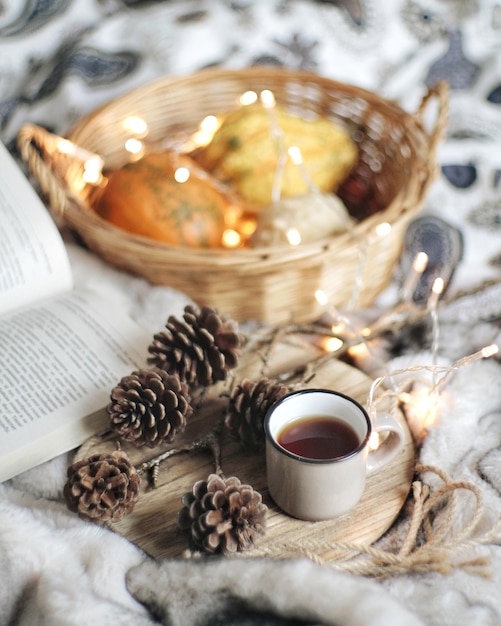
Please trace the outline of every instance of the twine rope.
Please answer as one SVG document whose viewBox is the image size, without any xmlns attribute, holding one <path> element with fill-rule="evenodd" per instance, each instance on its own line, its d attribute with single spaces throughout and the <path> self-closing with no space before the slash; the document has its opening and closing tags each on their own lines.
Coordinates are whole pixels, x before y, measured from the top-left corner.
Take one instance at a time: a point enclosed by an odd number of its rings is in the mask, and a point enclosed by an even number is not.
<svg viewBox="0 0 501 626">
<path fill-rule="evenodd" d="M 412 487 L 413 509 L 406 535 L 397 552 L 371 546 L 350 543 L 321 541 L 313 538 L 302 538 L 300 543 L 292 543 L 288 540 L 275 542 L 271 546 L 255 547 L 252 555 L 279 557 L 302 556 L 338 571 L 381 579 L 412 572 L 419 573 L 436 572 L 447 575 L 458 568 L 479 576 L 489 576 L 489 556 L 476 554 L 479 547 L 499 543 L 501 539 L 501 524 L 500 520 L 484 533 L 475 536 L 475 531 L 484 513 L 482 494 L 474 484 L 463 481 L 453 482 L 446 473 L 434 466 L 417 464 L 416 469 L 418 474 L 433 473 L 444 483 L 433 493 L 428 485 L 419 480 L 414 481 Z M 462 490 L 474 495 L 474 508 L 468 522 L 456 529 L 460 504 L 459 495 Z M 437 509 L 442 513 L 440 526 L 435 523 Z M 319 553 L 328 551 L 333 556 L 322 558 Z"/>
<path fill-rule="evenodd" d="M 479 554 L 479 548 L 491 545 L 501 545 L 501 518 L 483 533 L 475 533 L 485 512 L 481 490 L 476 485 L 466 481 L 454 481 L 442 470 L 432 465 L 416 464 L 416 475 L 433 474 L 443 483 L 434 490 L 419 477 L 412 483 L 409 506 L 411 510 L 405 535 L 398 549 L 385 549 L 374 544 L 368 545 L 344 542 L 330 542 L 305 536 L 298 541 L 284 540 L 274 540 L 270 545 L 254 547 L 251 553 L 238 553 L 234 556 L 265 556 L 277 558 L 304 557 L 337 571 L 379 579 L 411 573 L 426 573 L 435 572 L 445 575 L 451 574 L 456 569 L 461 569 L 471 574 L 485 577 L 489 576 L 490 557 L 487 553 Z M 460 525 L 461 491 L 473 495 L 474 504 L 468 519 Z M 84 457 L 97 438 L 106 437 L 107 432 L 89 439 L 79 452 L 78 458 Z"/>
</svg>

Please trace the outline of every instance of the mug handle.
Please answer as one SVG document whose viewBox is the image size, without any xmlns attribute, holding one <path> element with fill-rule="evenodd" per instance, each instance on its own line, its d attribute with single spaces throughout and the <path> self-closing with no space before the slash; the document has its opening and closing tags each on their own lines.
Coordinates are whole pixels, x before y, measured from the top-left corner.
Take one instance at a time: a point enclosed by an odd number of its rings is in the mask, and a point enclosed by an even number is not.
<svg viewBox="0 0 501 626">
<path fill-rule="evenodd" d="M 404 431 L 400 423 L 391 415 L 387 413 L 379 413 L 378 411 L 373 426 L 373 432 L 389 433 L 389 435 L 379 446 L 378 448 L 369 452 L 367 464 L 367 472 L 370 473 L 378 469 L 392 461 L 402 449 L 404 444 Z"/>
</svg>

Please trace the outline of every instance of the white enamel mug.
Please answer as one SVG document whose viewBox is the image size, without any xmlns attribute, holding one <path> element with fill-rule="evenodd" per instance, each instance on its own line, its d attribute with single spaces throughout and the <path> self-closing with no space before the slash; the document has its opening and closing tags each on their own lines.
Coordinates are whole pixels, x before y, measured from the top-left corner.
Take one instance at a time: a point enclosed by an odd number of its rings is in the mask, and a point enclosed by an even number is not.
<svg viewBox="0 0 501 626">
<path fill-rule="evenodd" d="M 285 513 L 300 519 L 314 521 L 329 519 L 345 514 L 355 507 L 363 495 L 367 473 L 375 471 L 390 462 L 403 449 L 404 431 L 396 419 L 385 413 L 377 413 L 376 423 L 372 424 L 367 411 L 355 400 L 341 393 L 325 389 L 305 389 L 288 394 L 273 405 L 265 416 L 264 425 L 266 441 L 266 469 L 269 493 L 275 502 Z M 284 444 L 286 434 L 294 428 L 303 428 L 308 421 L 320 420 L 325 426 L 338 428 L 339 421 L 353 431 L 354 439 L 350 444 L 351 435 L 341 442 L 343 450 L 334 452 L 332 457 L 325 451 L 322 459 L 315 452 L 326 443 L 317 438 L 312 454 L 311 445 L 306 456 L 301 449 L 294 451 L 290 443 Z M 370 450 L 371 433 L 375 431 L 388 433 L 382 444 L 374 451 Z M 337 425 L 324 423 L 328 420 L 335 421 Z M 334 440 L 337 435 L 330 435 Z"/>
</svg>

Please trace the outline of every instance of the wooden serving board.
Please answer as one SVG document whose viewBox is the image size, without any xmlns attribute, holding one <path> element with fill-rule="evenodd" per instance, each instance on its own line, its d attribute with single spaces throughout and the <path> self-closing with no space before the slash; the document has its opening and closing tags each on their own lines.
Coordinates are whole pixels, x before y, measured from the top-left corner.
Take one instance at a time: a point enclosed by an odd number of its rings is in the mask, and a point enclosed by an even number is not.
<svg viewBox="0 0 501 626">
<path fill-rule="evenodd" d="M 308 522 L 295 519 L 283 513 L 272 501 L 267 490 L 264 452 L 249 452 L 225 433 L 222 448 L 222 466 L 225 476 L 236 476 L 262 494 L 263 500 L 269 507 L 266 533 L 256 544 L 256 549 L 271 547 L 280 551 L 280 556 L 294 555 L 302 542 L 314 541 L 320 557 L 325 560 L 334 559 L 336 555 L 328 544 L 342 542 L 369 545 L 379 538 L 392 524 L 399 513 L 409 492 L 414 469 L 415 451 L 411 435 L 403 416 L 399 414 L 406 435 L 404 448 L 389 465 L 369 476 L 363 497 L 355 509 L 338 519 L 319 522 Z M 199 451 L 172 456 L 161 464 L 156 488 L 152 488 L 146 479 L 142 480 L 139 499 L 133 511 L 120 522 L 112 525 L 113 530 L 127 538 L 156 558 L 181 557 L 188 547 L 187 538 L 177 528 L 177 519 L 183 494 L 190 491 L 197 480 L 205 480 L 215 468 L 209 451 Z M 222 412 L 227 399 L 220 395 L 227 390 L 226 383 L 214 386 L 207 395 L 200 409 L 196 410 L 186 429 L 173 443 L 158 450 L 138 450 L 127 445 L 121 445 L 136 466 L 165 450 L 193 440 L 210 431 Z M 328 388 L 350 395 L 365 406 L 372 381 L 361 371 L 335 359 L 331 359 L 317 370 L 314 378 L 305 386 Z M 267 373 L 269 377 L 309 362 L 318 355 L 318 351 L 305 345 L 279 344 L 272 355 Z M 237 382 L 245 377 L 255 380 L 262 374 L 263 362 L 258 354 L 247 354 L 242 359 L 236 374 Z M 97 441 L 83 446 L 77 454 L 78 458 L 116 448 L 116 442 Z"/>
</svg>

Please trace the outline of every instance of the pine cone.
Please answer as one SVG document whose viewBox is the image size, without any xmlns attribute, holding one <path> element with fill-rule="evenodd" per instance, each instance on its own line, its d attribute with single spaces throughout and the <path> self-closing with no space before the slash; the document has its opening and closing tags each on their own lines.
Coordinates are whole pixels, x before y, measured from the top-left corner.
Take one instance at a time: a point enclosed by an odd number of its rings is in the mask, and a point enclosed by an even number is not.
<svg viewBox="0 0 501 626">
<path fill-rule="evenodd" d="M 110 417 L 110 426 L 119 436 L 123 440 L 131 443 L 137 447 L 145 445 L 151 448 L 155 447 L 164 442 L 171 442 L 179 431 L 183 430 L 193 411 L 187 385 L 179 380 L 178 376 L 170 375 L 160 369 L 142 370 L 135 371 L 122 379 L 118 385 L 111 391 L 111 400 L 107 406 L 107 411 Z"/>
<path fill-rule="evenodd" d="M 263 423 L 266 413 L 273 404 L 288 393 L 288 388 L 284 385 L 262 377 L 259 381 L 255 382 L 245 379 L 233 389 L 229 401 L 228 410 L 225 420 L 225 425 L 232 436 L 248 448 L 255 449 L 261 447 L 264 442 L 264 432 Z"/>
<path fill-rule="evenodd" d="M 197 481 L 190 492 L 185 494 L 182 499 L 183 507 L 179 513 L 178 524 L 181 529 L 188 532 L 194 546 L 211 554 L 225 554 L 249 550 L 253 547 L 256 538 L 265 534 L 267 506 L 262 502 L 262 496 L 249 485 L 242 484 L 238 478 L 232 477 L 226 479 L 216 474 L 211 474 L 206 481 Z"/>
<path fill-rule="evenodd" d="M 171 315 L 166 324 L 166 330 L 156 334 L 148 349 L 152 356 L 148 358 L 149 363 L 172 374 L 177 374 L 181 380 L 191 386 L 207 386 L 226 379 L 229 369 L 236 367 L 239 358 L 240 340 L 237 322 L 218 314 L 215 309 L 205 306 L 200 309 L 195 306 L 189 305 L 184 308 L 183 321 Z"/>
<path fill-rule="evenodd" d="M 135 469 L 124 452 L 120 451 L 115 451 L 110 454 L 96 454 L 85 460 L 78 461 L 69 467 L 67 471 L 68 478 L 63 491 L 69 510 L 78 514 L 81 519 L 100 525 L 110 522 L 117 522 L 133 509 L 138 497 L 140 479 Z"/>
</svg>

